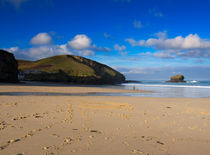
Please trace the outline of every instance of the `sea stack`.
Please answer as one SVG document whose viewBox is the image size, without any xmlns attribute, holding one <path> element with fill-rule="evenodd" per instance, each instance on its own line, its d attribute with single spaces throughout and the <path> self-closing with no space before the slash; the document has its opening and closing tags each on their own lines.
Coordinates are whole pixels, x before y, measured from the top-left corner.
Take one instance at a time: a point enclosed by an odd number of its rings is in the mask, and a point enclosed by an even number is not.
<svg viewBox="0 0 210 155">
<path fill-rule="evenodd" d="M 169 81 L 166 82 L 187 82 L 185 81 L 184 80 L 184 76 L 182 75 L 174 75 L 176 76 L 172 76 Z"/>
<path fill-rule="evenodd" d="M 13 54 L 8 52 L 4 50 L 0 50 L 0 82 L 10 82 L 15 83 L 13 82 L 18 82 L 18 64 Z"/>
</svg>

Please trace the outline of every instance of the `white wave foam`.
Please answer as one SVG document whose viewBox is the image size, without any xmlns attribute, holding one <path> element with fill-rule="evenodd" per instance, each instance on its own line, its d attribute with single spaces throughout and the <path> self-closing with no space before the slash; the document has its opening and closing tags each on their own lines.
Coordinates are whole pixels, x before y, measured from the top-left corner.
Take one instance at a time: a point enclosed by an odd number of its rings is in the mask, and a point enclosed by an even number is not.
<svg viewBox="0 0 210 155">
<path fill-rule="evenodd" d="M 151 87 L 171 87 L 186 88 L 203 88 L 210 89 L 210 86 L 198 86 L 184 85 L 154 85 L 150 84 L 152 85 L 148 84 L 149 85 L 145 84 L 121 84 L 123 85 L 134 86 L 139 87 L 137 86 Z"/>
<path fill-rule="evenodd" d="M 187 81 L 187 83 L 198 83 L 199 81 L 194 80 L 192 81 Z"/>
</svg>

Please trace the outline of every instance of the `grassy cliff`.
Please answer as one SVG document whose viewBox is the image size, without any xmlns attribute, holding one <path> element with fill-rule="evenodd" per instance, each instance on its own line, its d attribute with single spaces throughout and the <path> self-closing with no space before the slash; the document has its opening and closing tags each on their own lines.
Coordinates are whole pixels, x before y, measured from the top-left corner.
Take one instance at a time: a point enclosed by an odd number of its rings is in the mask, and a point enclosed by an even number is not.
<svg viewBox="0 0 210 155">
<path fill-rule="evenodd" d="M 120 83 L 124 82 L 125 78 L 122 74 L 116 71 L 108 66 L 86 58 L 72 55 L 58 55 L 60 56 L 55 56 L 35 61 L 18 60 L 19 70 L 23 72 L 24 74 L 24 80 L 39 81 L 47 81 L 68 82 L 76 83 L 95 84 L 107 84 Z"/>
</svg>

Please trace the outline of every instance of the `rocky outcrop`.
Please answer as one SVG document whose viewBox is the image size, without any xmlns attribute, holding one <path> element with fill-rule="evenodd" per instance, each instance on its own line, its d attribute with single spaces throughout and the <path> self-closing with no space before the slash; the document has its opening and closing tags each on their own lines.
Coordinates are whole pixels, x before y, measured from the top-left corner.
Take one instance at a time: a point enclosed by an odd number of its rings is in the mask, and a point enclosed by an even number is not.
<svg viewBox="0 0 210 155">
<path fill-rule="evenodd" d="M 184 76 L 182 75 L 174 75 L 176 76 L 172 76 L 169 81 L 166 82 L 187 82 L 185 81 L 184 80 Z"/>
<path fill-rule="evenodd" d="M 14 57 L 14 55 L 4 50 L 0 50 L 0 82 L 18 82 L 18 64 Z"/>
<path fill-rule="evenodd" d="M 143 83 L 141 81 L 133 80 L 125 80 L 124 84 L 125 83 Z"/>
<path fill-rule="evenodd" d="M 125 80 L 125 76 L 108 66 L 89 59 L 82 57 L 71 55 L 58 55 L 60 56 L 55 56 L 35 61 L 18 60 L 19 68 L 21 75 L 22 73 L 23 80 L 34 81 L 42 81 L 61 82 L 65 82 L 83 84 L 114 84 L 123 83 Z"/>
</svg>

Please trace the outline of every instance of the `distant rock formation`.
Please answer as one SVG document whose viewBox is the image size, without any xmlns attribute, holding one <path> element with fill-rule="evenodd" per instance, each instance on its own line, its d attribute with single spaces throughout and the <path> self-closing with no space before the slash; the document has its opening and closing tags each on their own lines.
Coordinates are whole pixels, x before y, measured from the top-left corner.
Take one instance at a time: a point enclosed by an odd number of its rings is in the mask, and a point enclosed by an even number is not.
<svg viewBox="0 0 210 155">
<path fill-rule="evenodd" d="M 18 64 L 14 57 L 14 55 L 4 50 L 0 50 L 0 82 L 18 82 Z"/>
<path fill-rule="evenodd" d="M 141 81 L 133 80 L 125 80 L 124 84 L 125 83 L 143 83 Z"/>
<path fill-rule="evenodd" d="M 35 61 L 18 60 L 19 68 L 22 80 L 35 81 L 61 82 L 65 82 L 81 84 L 114 84 L 123 83 L 125 80 L 125 76 L 120 73 L 106 65 L 97 62 L 86 58 L 72 55 L 58 55 L 60 56 L 55 56 Z"/>
<path fill-rule="evenodd" d="M 172 76 L 169 81 L 166 82 L 187 82 L 185 81 L 184 80 L 184 76 L 182 75 L 174 75 L 176 76 Z"/>
</svg>

